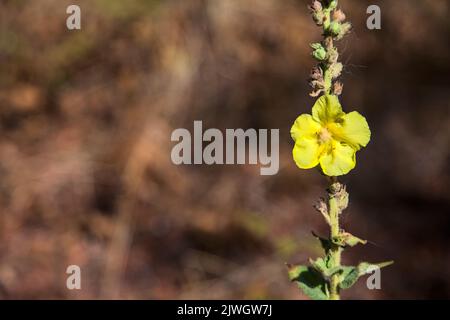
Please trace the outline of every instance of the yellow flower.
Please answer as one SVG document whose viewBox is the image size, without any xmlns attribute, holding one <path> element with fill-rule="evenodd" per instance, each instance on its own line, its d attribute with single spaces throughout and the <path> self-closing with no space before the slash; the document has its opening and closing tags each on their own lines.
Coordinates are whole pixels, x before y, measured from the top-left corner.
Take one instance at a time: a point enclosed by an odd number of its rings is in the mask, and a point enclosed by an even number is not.
<svg viewBox="0 0 450 320">
<path fill-rule="evenodd" d="M 312 115 L 307 114 L 303 114 L 298 117 L 291 129 L 291 135 L 295 143 L 293 151 L 293 158 L 298 167 L 304 169 L 309 169 L 315 167 L 320 164 L 323 172 L 329 176 L 338 176 L 346 174 L 355 167 L 356 163 L 355 154 L 361 147 L 365 147 L 370 140 L 371 133 L 366 120 L 362 115 L 355 111 L 348 113 L 344 113 L 337 97 L 333 95 L 324 95 L 317 100 L 312 109 Z"/>
</svg>

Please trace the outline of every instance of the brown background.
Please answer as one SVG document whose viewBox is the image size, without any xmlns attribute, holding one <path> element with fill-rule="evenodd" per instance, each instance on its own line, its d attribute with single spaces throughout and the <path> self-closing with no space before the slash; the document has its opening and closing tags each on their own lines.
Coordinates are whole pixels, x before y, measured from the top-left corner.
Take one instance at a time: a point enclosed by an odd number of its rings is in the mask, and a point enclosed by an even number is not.
<svg viewBox="0 0 450 320">
<path fill-rule="evenodd" d="M 116 0 L 64 1 L 58 0 L 2 1 L 0 12 L 0 298 L 194 298 L 276 298 L 301 299 L 305 297 L 287 280 L 285 262 L 302 263 L 321 252 L 309 231 L 325 234 L 328 230 L 311 205 L 325 192 L 326 180 L 315 170 L 299 170 L 292 161 L 289 129 L 296 116 L 309 111 L 313 103 L 306 80 L 313 63 L 308 44 L 321 38 L 320 31 L 309 18 L 305 1 L 284 0 L 124 1 Z M 367 148 L 359 152 L 357 168 L 344 178 L 351 196 L 350 206 L 344 215 L 344 227 L 355 234 L 370 240 L 372 244 L 347 251 L 344 262 L 395 260 L 395 264 L 382 272 L 382 290 L 367 291 L 364 280 L 343 294 L 345 298 L 363 299 L 394 298 L 450 298 L 449 131 L 449 35 L 449 2 L 445 0 L 340 1 L 355 30 L 339 44 L 345 66 L 343 104 L 346 111 L 357 110 L 366 116 L 372 129 L 372 140 Z M 259 176 L 259 166 L 174 166 L 170 160 L 170 133 L 181 126 L 192 131 L 193 120 L 203 120 L 204 128 L 280 128 L 280 172 L 274 176 Z M 65 26 L 66 7 L 73 2 L 82 8 L 82 31 L 68 31 Z M 382 31 L 369 31 L 365 26 L 367 5 L 376 3 L 382 7 Z M 82 291 L 68 291 L 65 286 L 67 265 L 78 264 L 82 270 Z"/>
</svg>

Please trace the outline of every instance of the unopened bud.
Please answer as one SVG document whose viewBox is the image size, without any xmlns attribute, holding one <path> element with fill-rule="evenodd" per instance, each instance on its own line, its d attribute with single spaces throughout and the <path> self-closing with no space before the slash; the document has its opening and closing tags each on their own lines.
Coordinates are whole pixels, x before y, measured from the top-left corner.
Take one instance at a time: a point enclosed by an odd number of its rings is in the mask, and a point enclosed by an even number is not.
<svg viewBox="0 0 450 320">
<path fill-rule="evenodd" d="M 346 19 L 346 15 L 344 13 L 341 9 L 337 9 L 339 10 L 334 11 L 332 16 L 334 21 L 341 22 L 342 22 Z"/>
<path fill-rule="evenodd" d="M 314 80 L 318 80 L 323 79 L 323 73 L 321 68 L 319 67 L 314 67 L 311 71 L 310 78 Z"/>
<path fill-rule="evenodd" d="M 334 47 L 330 47 L 332 48 L 328 49 L 328 62 L 329 64 L 333 64 L 337 62 L 339 57 L 339 54 L 336 48 Z"/>
<path fill-rule="evenodd" d="M 341 24 L 341 27 L 340 32 L 336 37 L 337 41 L 338 40 L 342 39 L 345 35 L 349 33 L 352 27 L 350 23 L 348 22 Z"/>
<path fill-rule="evenodd" d="M 342 63 L 338 62 L 334 63 L 329 67 L 329 68 L 332 78 L 335 79 L 340 76 L 340 75 L 342 71 L 343 67 Z"/>
<path fill-rule="evenodd" d="M 328 191 L 330 192 L 330 196 L 334 196 L 338 194 L 344 190 L 345 192 L 345 186 L 342 184 L 338 182 L 333 182 L 330 186 Z"/>
<path fill-rule="evenodd" d="M 322 25 L 324 21 L 324 14 L 322 5 L 320 1 L 316 0 L 314 0 L 311 5 L 308 6 L 308 7 L 311 12 L 313 19 L 318 26 Z"/>
<path fill-rule="evenodd" d="M 328 30 L 331 35 L 335 37 L 339 35 L 341 32 L 341 24 L 339 22 L 335 21 L 331 22 Z"/>
<path fill-rule="evenodd" d="M 319 26 L 323 25 L 325 16 L 324 17 L 323 11 L 317 11 L 319 12 L 314 12 L 312 15 L 314 22 Z"/>
<path fill-rule="evenodd" d="M 333 94 L 337 96 L 341 95 L 343 90 L 343 85 L 340 81 L 336 81 L 335 83 L 334 81 L 333 88 Z"/>
<path fill-rule="evenodd" d="M 314 43 L 310 46 L 314 49 L 312 53 L 313 57 L 318 60 L 321 61 L 325 60 L 327 56 L 327 52 L 325 48 L 319 43 Z"/>
<path fill-rule="evenodd" d="M 310 10 L 314 12 L 322 11 L 322 6 L 320 2 L 321 1 L 315 0 L 314 0 L 310 6 L 309 7 Z"/>
<path fill-rule="evenodd" d="M 337 7 L 338 3 L 338 0 L 328 0 L 329 2 L 328 9 L 333 10 Z"/>
</svg>

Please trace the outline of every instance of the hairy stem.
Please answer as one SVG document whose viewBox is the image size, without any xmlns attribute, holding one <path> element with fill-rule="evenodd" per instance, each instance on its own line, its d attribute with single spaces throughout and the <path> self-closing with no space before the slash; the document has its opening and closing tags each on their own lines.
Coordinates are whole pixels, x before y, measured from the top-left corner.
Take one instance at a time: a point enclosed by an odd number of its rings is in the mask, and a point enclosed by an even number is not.
<svg viewBox="0 0 450 320">
<path fill-rule="evenodd" d="M 324 94 L 326 95 L 330 94 L 332 85 L 332 75 L 329 69 L 330 66 L 328 62 L 323 63 L 324 81 Z M 324 13 L 324 21 L 323 25 L 324 35 L 325 35 L 327 29 L 328 29 L 331 22 L 331 10 L 325 8 Z M 324 40 L 324 44 L 328 44 L 326 46 L 327 51 L 329 51 L 329 47 L 333 47 L 333 40 L 331 36 L 326 36 Z"/>
<path fill-rule="evenodd" d="M 335 189 L 330 185 L 329 202 L 330 231 L 330 239 L 334 239 L 338 238 L 340 234 L 340 230 L 339 219 L 340 212 L 337 195 L 335 193 Z M 330 251 L 330 260 L 332 268 L 336 268 L 341 266 L 341 258 L 342 248 L 337 245 L 332 245 Z M 330 284 L 330 300 L 340 300 L 339 291 L 339 274 L 335 274 L 331 277 Z"/>
<path fill-rule="evenodd" d="M 336 177 L 331 177 L 331 183 L 328 196 L 329 198 L 328 204 L 329 212 L 328 212 L 330 228 L 330 236 L 331 244 L 333 239 L 338 239 L 340 235 L 340 230 L 339 217 L 343 207 L 340 202 L 342 201 L 340 192 L 342 187 L 338 182 Z M 324 8 L 324 18 L 323 22 L 324 38 L 323 43 L 329 55 L 334 48 L 333 37 L 327 34 L 331 23 L 331 15 L 332 9 L 328 8 Z M 324 94 L 327 95 L 332 93 L 332 85 L 333 75 L 330 69 L 331 69 L 332 62 L 326 60 L 322 65 L 324 80 Z M 337 268 L 341 266 L 341 261 L 342 247 L 332 243 L 329 254 L 330 256 L 330 263 L 332 268 Z M 329 285 L 330 296 L 330 300 L 339 300 L 340 298 L 339 292 L 340 278 L 339 272 L 331 277 Z"/>
<path fill-rule="evenodd" d="M 331 181 L 328 190 L 328 207 L 329 209 L 328 213 L 330 222 L 330 248 L 328 253 L 330 268 L 337 270 L 341 268 L 341 256 L 344 248 L 342 245 L 341 241 L 344 235 L 344 231 L 340 228 L 339 219 L 342 212 L 347 206 L 349 197 L 344 185 L 338 182 L 336 177 L 331 177 Z M 341 279 L 341 274 L 338 272 L 331 276 L 329 284 L 330 300 L 340 300 L 339 292 Z"/>
</svg>

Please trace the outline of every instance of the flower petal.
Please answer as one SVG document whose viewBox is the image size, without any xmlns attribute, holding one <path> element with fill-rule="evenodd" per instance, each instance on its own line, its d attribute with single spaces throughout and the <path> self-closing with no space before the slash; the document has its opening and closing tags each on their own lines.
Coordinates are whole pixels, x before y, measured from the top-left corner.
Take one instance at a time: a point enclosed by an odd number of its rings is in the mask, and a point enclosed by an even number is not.
<svg viewBox="0 0 450 320">
<path fill-rule="evenodd" d="M 320 158 L 320 164 L 323 172 L 328 176 L 338 176 L 346 174 L 355 167 L 356 163 L 355 156 L 356 150 L 350 146 L 337 141 L 333 141 L 332 147 L 329 151 L 322 154 Z"/>
<path fill-rule="evenodd" d="M 333 122 L 343 114 L 342 108 L 336 95 L 323 95 L 316 101 L 312 109 L 312 115 L 315 120 L 323 124 L 327 124 L 328 123 Z"/>
<path fill-rule="evenodd" d="M 291 136 L 294 141 L 296 141 L 300 138 L 304 137 L 311 138 L 315 137 L 316 133 L 320 130 L 321 127 L 319 123 L 314 120 L 311 115 L 307 114 L 301 114 L 296 120 L 293 125 L 291 129 Z"/>
<path fill-rule="evenodd" d="M 293 158 L 296 164 L 300 168 L 305 169 L 309 169 L 314 167 L 319 164 L 320 146 L 316 139 L 306 138 L 302 138 L 297 140 L 295 145 L 293 149 Z"/>
<path fill-rule="evenodd" d="M 354 111 L 342 116 L 342 122 L 340 130 L 340 135 L 343 140 L 358 150 L 359 150 L 361 146 L 365 147 L 370 140 L 371 134 L 368 124 L 366 120 L 362 115 L 355 111 Z"/>
</svg>

